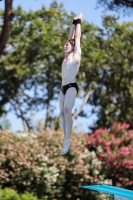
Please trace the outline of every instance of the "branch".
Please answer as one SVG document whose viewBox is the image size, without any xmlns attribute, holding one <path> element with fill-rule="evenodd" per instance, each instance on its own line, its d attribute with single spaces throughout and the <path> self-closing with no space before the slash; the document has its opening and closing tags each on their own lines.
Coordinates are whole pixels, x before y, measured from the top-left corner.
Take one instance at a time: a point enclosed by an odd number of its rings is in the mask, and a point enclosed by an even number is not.
<svg viewBox="0 0 133 200">
<path fill-rule="evenodd" d="M 126 10 L 128 8 L 133 8 L 133 1 L 131 0 L 97 0 L 97 3 L 102 5 L 103 6 L 107 6 L 108 9 L 112 10 L 116 9 L 115 10 L 122 7 L 124 8 L 125 6 Z"/>
<path fill-rule="evenodd" d="M 21 118 L 23 125 L 24 131 L 30 130 L 30 127 L 25 117 L 24 116 L 23 112 L 21 108 L 21 104 L 20 104 L 18 96 L 16 94 L 16 97 L 14 101 L 15 101 L 14 103 L 12 98 L 10 101 L 10 102 L 13 107 L 17 117 Z M 20 110 L 20 114 L 17 113 L 17 105 L 18 107 L 19 112 Z"/>
<path fill-rule="evenodd" d="M 117 5 L 124 5 L 122 6 L 132 7 L 133 9 L 133 1 L 131 0 L 114 0 L 114 4 Z"/>
<path fill-rule="evenodd" d="M 117 100 L 111 95 L 110 94 L 110 99 L 115 105 L 117 102 Z"/>
<path fill-rule="evenodd" d="M 84 106 L 88 100 L 92 92 L 93 92 L 95 91 L 91 89 L 90 88 L 84 98 L 83 104 L 81 105 L 80 109 L 76 111 L 74 115 L 72 116 L 73 120 L 82 112 Z"/>
<path fill-rule="evenodd" d="M 12 8 L 12 4 L 13 0 L 5 0 L 5 9 L 4 18 L 4 22 L 2 30 L 0 37 L 0 56 L 1 56 L 5 47 L 6 43 L 8 39 L 8 35 L 11 27 L 11 22 L 13 18 Z"/>
</svg>

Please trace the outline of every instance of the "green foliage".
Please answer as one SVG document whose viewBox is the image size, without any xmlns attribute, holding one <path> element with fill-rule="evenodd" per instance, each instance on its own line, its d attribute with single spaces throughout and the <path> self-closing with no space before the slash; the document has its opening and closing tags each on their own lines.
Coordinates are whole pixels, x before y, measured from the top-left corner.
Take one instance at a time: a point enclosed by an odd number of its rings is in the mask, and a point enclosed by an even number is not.
<svg viewBox="0 0 133 200">
<path fill-rule="evenodd" d="M 84 36 L 86 43 L 85 49 L 83 46 L 83 60 L 81 70 L 83 70 L 86 84 L 85 87 L 86 88 L 90 86 L 93 88 L 94 92 L 91 96 L 88 102 L 95 107 L 92 112 L 97 114 L 97 120 L 93 128 L 100 127 L 108 127 L 113 121 L 128 122 L 133 128 L 132 114 L 133 116 L 133 100 L 132 80 L 133 74 L 133 48 L 132 44 L 133 34 L 133 22 L 125 23 L 121 24 L 123 25 L 118 24 L 116 17 L 112 16 L 103 16 L 103 28 L 101 29 L 97 28 L 92 30 L 87 33 L 87 26 L 90 31 L 89 25 L 83 26 L 83 33 L 85 32 L 84 29 L 86 30 L 86 34 Z"/>
<path fill-rule="evenodd" d="M 29 116 L 28 111 L 33 110 L 37 111 L 45 108 L 50 110 L 49 116 L 53 112 L 54 108 L 51 104 L 51 101 L 57 99 L 57 94 L 59 91 L 61 84 L 61 64 L 63 57 L 63 45 L 68 36 L 68 25 L 72 19 L 72 16 L 68 16 L 66 12 L 63 8 L 61 4 L 59 5 L 54 1 L 49 8 L 42 7 L 42 9 L 38 11 L 31 11 L 27 12 L 23 11 L 21 7 L 18 7 L 14 12 L 15 16 L 12 23 L 12 28 L 10 33 L 8 42 L 0 63 L 1 72 L 0 77 L 1 82 L 0 86 L 1 94 L 0 108 L 8 102 L 10 102 L 11 107 L 9 108 L 14 111 L 16 115 L 26 121 L 28 129 L 33 126 Z"/>
<path fill-rule="evenodd" d="M 28 129 L 34 128 L 29 113 L 31 110 L 36 112 L 43 109 L 46 109 L 46 118 L 44 127 L 59 128 L 59 122 L 55 115 L 53 118 L 53 114 L 56 104 L 52 103 L 57 100 L 61 85 L 61 65 L 63 57 L 63 45 L 68 36 L 70 27 L 74 14 L 69 15 L 65 10 L 61 4 L 57 4 L 57 2 L 53 2 L 48 9 L 43 6 L 41 10 L 25 12 L 20 6 L 15 11 L 14 9 L 15 16 L 12 23 L 12 27 L 7 45 L 0 62 L 0 95 L 1 99 L 0 104 L 0 113 L 3 113 L 3 107 L 7 102 L 10 103 L 10 110 L 13 110 L 17 116 L 21 118 Z M 132 118 L 133 114 L 133 88 L 133 83 L 132 79 L 133 75 L 133 48 L 132 44 L 133 32 L 133 24 L 132 22 L 120 24 L 117 23 L 118 18 L 114 16 L 103 16 L 103 28 L 100 28 L 83 21 L 82 26 L 82 38 L 81 42 L 82 50 L 82 58 L 80 71 L 77 77 L 78 82 L 81 89 L 81 94 L 86 93 L 87 88 L 92 88 L 94 91 L 87 103 L 92 106 L 92 114 L 97 114 L 97 119 L 92 128 L 104 126 L 108 127 L 113 121 L 128 122 L 133 128 L 133 122 Z M 90 117 L 89 116 L 84 109 L 80 116 Z M 0 15 L 3 16 L 1 11 Z"/>
<path fill-rule="evenodd" d="M 2 114 L 2 116 L 0 116 L 0 128 L 4 130 L 10 130 L 11 127 L 11 123 L 10 122 L 7 118 L 5 114 Z"/>
<path fill-rule="evenodd" d="M 31 194 L 27 192 L 21 195 L 21 200 L 37 200 L 39 199 L 35 196 L 34 196 Z"/>
<path fill-rule="evenodd" d="M 5 200 L 20 200 L 20 198 L 16 191 L 6 188 L 3 190 L 0 189 L 0 199 Z"/>
<path fill-rule="evenodd" d="M 4 190 L 0 189 L 0 199 L 3 200 L 21 200 L 19 194 L 18 196 L 17 192 L 11 189 L 7 188 L 3 189 Z"/>
<path fill-rule="evenodd" d="M 14 190 L 9 188 L 1 189 L 0 187 L 0 199 L 3 200 L 37 200 L 39 199 L 35 196 L 34 196 L 31 194 L 27 192 L 21 195 L 20 195 Z"/>
<path fill-rule="evenodd" d="M 110 180 L 105 179 L 103 174 L 101 174 L 101 168 L 102 164 L 97 158 L 95 152 L 88 151 L 85 147 L 87 136 L 81 135 L 76 136 L 72 134 L 72 139 L 73 143 L 68 154 L 65 156 L 60 156 L 63 140 L 63 136 L 61 132 L 56 132 L 49 130 L 39 133 L 19 133 L 16 135 L 2 131 L 0 133 L 1 137 L 0 142 L 0 161 L 1 165 L 0 170 L 0 181 L 3 188 L 8 187 L 12 188 L 16 190 L 20 193 L 22 193 L 26 191 L 32 194 L 36 194 L 40 198 L 44 200 L 49 199 L 76 199 L 78 198 L 84 200 L 89 194 L 90 200 L 96 200 L 99 194 L 89 191 L 84 191 L 81 186 L 85 184 L 97 182 L 110 183 Z M 98 200 L 103 199 L 104 195 L 98 198 L 100 199 Z M 23 198 L 28 198 L 24 196 Z"/>
</svg>

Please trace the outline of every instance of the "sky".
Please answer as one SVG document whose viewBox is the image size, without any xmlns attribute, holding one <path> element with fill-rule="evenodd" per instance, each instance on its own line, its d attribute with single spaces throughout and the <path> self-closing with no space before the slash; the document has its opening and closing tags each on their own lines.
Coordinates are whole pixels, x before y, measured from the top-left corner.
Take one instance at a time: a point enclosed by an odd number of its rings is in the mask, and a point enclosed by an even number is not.
<svg viewBox="0 0 133 200">
<path fill-rule="evenodd" d="M 109 11 L 105 11 L 104 8 L 100 7 L 96 9 L 97 5 L 96 4 L 96 0 L 57 0 L 58 3 L 63 3 L 64 5 L 65 10 L 69 13 L 74 12 L 76 15 L 80 13 L 81 11 L 83 14 L 83 19 L 95 25 L 102 26 L 102 20 L 101 16 L 104 14 L 107 14 L 118 15 L 118 13 Z M 33 10 L 37 10 L 41 9 L 42 5 L 43 5 L 48 8 L 52 0 L 13 0 L 13 8 L 16 8 L 17 6 L 21 6 L 24 10 L 29 11 L 30 9 Z M 11 129 L 14 133 L 15 132 L 18 130 L 23 130 L 23 128 L 21 120 L 16 118 L 14 114 L 10 112 L 11 113 L 8 113 L 7 117 L 11 123 L 12 124 Z M 95 116 L 92 116 L 91 119 L 84 119 L 81 123 L 81 120 L 74 122 L 74 126 L 77 126 L 78 123 L 78 129 L 80 132 L 80 128 L 83 132 L 88 132 L 87 125 L 94 123 L 95 119 L 96 119 Z M 129 16 L 124 17 L 122 13 L 120 16 L 119 23 L 121 23 L 124 21 L 133 21 L 133 16 L 127 17 Z M 34 116 L 34 120 L 41 119 L 43 120 L 45 115 L 45 111 L 41 111 Z M 4 9 L 4 1 L 1 1 L 0 4 L 0 9 Z M 79 106 L 80 106 L 82 102 L 79 101 L 77 97 L 75 104 L 75 105 L 79 104 Z M 90 107 L 85 106 L 87 107 L 86 108 L 87 112 L 89 112 Z M 57 107 L 57 113 L 59 114 L 58 104 Z M 9 104 L 5 107 L 8 108 Z"/>
</svg>

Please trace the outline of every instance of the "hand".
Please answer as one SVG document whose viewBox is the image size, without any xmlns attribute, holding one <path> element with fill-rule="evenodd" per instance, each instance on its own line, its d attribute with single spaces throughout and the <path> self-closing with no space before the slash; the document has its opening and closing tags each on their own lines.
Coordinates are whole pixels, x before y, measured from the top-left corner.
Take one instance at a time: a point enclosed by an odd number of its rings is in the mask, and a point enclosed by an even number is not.
<svg viewBox="0 0 133 200">
<path fill-rule="evenodd" d="M 82 19 L 83 15 L 82 16 L 82 12 L 74 18 L 74 20 L 81 19 Z"/>
</svg>

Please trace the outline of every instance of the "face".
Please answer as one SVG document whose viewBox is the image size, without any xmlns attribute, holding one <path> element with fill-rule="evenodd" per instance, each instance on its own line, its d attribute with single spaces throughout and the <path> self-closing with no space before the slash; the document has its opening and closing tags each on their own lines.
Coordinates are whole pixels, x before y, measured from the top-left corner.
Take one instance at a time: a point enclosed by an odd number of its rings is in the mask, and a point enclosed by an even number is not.
<svg viewBox="0 0 133 200">
<path fill-rule="evenodd" d="M 73 48 L 71 44 L 68 42 L 66 42 L 64 46 L 64 51 L 65 53 L 69 53 L 72 52 Z"/>
</svg>

